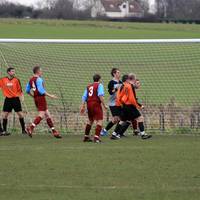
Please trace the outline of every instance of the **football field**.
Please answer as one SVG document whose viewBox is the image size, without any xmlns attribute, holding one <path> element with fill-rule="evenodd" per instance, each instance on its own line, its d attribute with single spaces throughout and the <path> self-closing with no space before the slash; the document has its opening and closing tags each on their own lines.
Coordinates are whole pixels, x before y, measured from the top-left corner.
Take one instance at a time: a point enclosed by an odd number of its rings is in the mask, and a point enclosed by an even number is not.
<svg viewBox="0 0 200 200">
<path fill-rule="evenodd" d="M 139 138 L 130 136 L 119 141 L 112 141 L 108 138 L 103 138 L 102 144 L 86 143 L 81 142 L 81 136 L 66 136 L 61 140 L 57 140 L 48 135 L 36 135 L 31 139 L 26 136 L 17 135 L 13 136 L 0 138 L 0 161 L 1 165 L 0 180 L 0 199 L 13 200 L 78 200 L 87 200 L 91 199 L 104 200 L 162 200 L 198 200 L 200 195 L 200 174 L 199 169 L 200 163 L 199 159 L 200 153 L 200 136 L 154 136 L 151 140 L 143 141 Z"/>
<path fill-rule="evenodd" d="M 36 64 L 40 64 L 44 69 L 44 75 L 47 85 L 47 90 L 58 95 L 60 99 L 54 101 L 48 100 L 50 110 L 54 116 L 55 121 L 61 120 L 64 126 L 55 125 L 62 131 L 63 139 L 58 140 L 47 134 L 46 126 L 41 125 L 35 130 L 40 133 L 32 138 L 20 135 L 18 129 L 12 129 L 13 133 L 10 137 L 0 137 L 0 200 L 200 200 L 200 134 L 189 134 L 191 127 L 182 127 L 185 134 L 178 134 L 170 135 L 164 134 L 156 135 L 154 129 L 146 131 L 154 134 L 153 138 L 146 141 L 131 135 L 117 141 L 112 141 L 107 137 L 102 138 L 102 144 L 82 143 L 84 119 L 78 113 L 82 94 L 92 75 L 97 72 L 102 75 L 105 86 L 110 79 L 110 69 L 114 66 L 119 66 L 123 74 L 135 71 L 142 83 L 142 91 L 138 93 L 141 99 L 152 106 L 152 110 L 161 104 L 168 105 L 173 96 L 179 109 L 194 109 L 198 113 L 200 98 L 200 49 L 199 44 L 183 45 L 185 44 L 171 45 L 108 45 L 98 46 L 59 44 L 55 45 L 13 44 L 1 43 L 0 48 L 3 55 L 0 56 L 1 76 L 5 75 L 5 60 L 17 69 L 17 76 L 21 79 L 23 90 L 28 79 L 31 75 L 31 69 Z M 123 23 L 115 22 L 47 20 L 26 20 L 0 19 L 0 38 L 33 38 L 76 39 L 123 39 L 200 38 L 200 25 L 178 24 Z M 31 99 L 25 94 L 25 102 L 29 111 L 34 112 L 35 108 Z M 63 109 L 66 113 L 66 121 L 55 113 L 63 113 Z M 26 121 L 31 121 L 32 117 L 29 113 L 26 117 Z M 158 118 L 160 116 L 150 112 L 151 116 Z M 192 132 L 199 133 L 200 129 L 196 128 Z M 110 95 L 106 92 L 106 102 Z M 157 133 L 160 128 L 156 126 Z M 72 123 L 73 129 L 69 129 Z M 65 124 L 68 128 L 64 129 Z"/>
</svg>

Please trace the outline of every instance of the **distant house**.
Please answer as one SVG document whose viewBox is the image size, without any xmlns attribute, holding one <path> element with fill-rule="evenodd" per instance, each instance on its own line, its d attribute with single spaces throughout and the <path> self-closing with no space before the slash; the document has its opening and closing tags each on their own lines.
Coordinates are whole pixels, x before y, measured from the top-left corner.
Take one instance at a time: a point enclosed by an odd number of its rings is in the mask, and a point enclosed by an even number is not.
<svg viewBox="0 0 200 200">
<path fill-rule="evenodd" d="M 102 16 L 115 19 L 116 18 L 127 18 L 136 17 L 140 18 L 144 16 L 144 11 L 140 5 L 139 3 L 134 0 L 97 0 L 91 10 L 91 15 L 94 19 L 95 18 L 99 16 Z"/>
</svg>

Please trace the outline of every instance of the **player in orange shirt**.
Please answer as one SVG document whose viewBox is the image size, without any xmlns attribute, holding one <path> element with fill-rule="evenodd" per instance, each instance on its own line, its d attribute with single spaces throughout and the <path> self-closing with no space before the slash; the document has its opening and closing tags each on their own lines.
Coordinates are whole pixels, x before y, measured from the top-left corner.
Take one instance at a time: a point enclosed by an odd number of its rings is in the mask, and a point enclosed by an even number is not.
<svg viewBox="0 0 200 200">
<path fill-rule="evenodd" d="M 116 96 L 116 106 L 120 107 L 120 117 L 121 119 L 123 104 L 122 99 L 124 95 L 124 88 L 127 82 L 128 84 L 129 82 L 129 77 L 126 73 L 124 76 L 123 74 L 122 80 L 123 84 L 121 86 L 118 90 Z M 129 127 L 130 123 L 128 122 L 127 122 L 123 124 L 123 129 L 120 124 L 124 123 L 121 121 L 120 121 L 115 128 L 113 133 L 112 134 L 110 138 L 111 139 L 115 140 L 116 139 L 120 139 L 120 137 L 124 136 L 123 134 L 128 127 Z"/>
<path fill-rule="evenodd" d="M 137 120 L 140 132 L 141 137 L 142 139 L 146 139 L 151 138 L 151 135 L 146 134 L 144 130 L 144 119 L 139 110 L 143 107 L 137 102 L 135 89 L 136 81 L 136 76 L 133 74 L 129 74 L 129 79 L 123 85 L 123 87 L 121 91 L 120 101 L 122 104 L 123 105 L 122 110 L 121 120 L 119 124 L 118 123 L 118 127 L 112 135 L 115 139 L 119 139 L 116 136 L 120 135 L 121 132 L 124 128 L 124 126 L 127 126 L 127 122 L 131 123 L 131 121 L 136 120 Z"/>
<path fill-rule="evenodd" d="M 21 101 L 25 100 L 24 99 L 24 98 L 20 81 L 19 79 L 15 77 L 15 70 L 12 66 L 7 69 L 7 74 L 9 75 L 0 79 L 0 87 L 5 98 L 4 102 L 3 111 L 3 134 L 1 135 L 9 135 L 11 134 L 7 132 L 7 125 L 8 117 L 12 110 L 14 109 L 14 110 L 17 114 L 18 115 L 22 130 L 22 134 L 26 134 L 25 127 L 24 117 L 22 111 Z"/>
</svg>

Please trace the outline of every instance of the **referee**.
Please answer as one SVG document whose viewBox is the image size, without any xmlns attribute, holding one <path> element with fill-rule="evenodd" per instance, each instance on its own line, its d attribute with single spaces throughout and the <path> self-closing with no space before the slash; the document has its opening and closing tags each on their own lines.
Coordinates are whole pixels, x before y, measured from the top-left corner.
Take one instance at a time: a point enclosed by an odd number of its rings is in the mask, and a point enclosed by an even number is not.
<svg viewBox="0 0 200 200">
<path fill-rule="evenodd" d="M 23 102 L 24 98 L 20 81 L 19 79 L 15 77 L 15 70 L 13 67 L 9 67 L 7 70 L 7 76 L 0 79 L 0 87 L 5 98 L 3 108 L 3 134 L 1 135 L 9 135 L 11 134 L 7 132 L 7 123 L 9 114 L 11 113 L 13 109 L 17 114 L 18 115 L 22 130 L 22 134 L 26 134 L 25 127 L 24 117 L 23 116 L 21 102 L 22 100 Z"/>
</svg>

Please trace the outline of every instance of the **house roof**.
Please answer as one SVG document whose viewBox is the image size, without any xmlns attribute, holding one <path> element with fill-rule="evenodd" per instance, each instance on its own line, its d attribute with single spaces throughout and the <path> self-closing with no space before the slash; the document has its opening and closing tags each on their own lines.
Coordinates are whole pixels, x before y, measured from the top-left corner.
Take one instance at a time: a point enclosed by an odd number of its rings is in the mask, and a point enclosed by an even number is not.
<svg viewBox="0 0 200 200">
<path fill-rule="evenodd" d="M 104 7 L 106 12 L 121 12 L 120 7 L 123 3 L 124 2 L 126 2 L 126 0 L 101 0 L 101 2 Z M 143 10 L 139 3 L 134 0 L 130 0 L 132 1 L 129 1 L 129 12 L 132 13 L 138 12 L 142 12 Z"/>
</svg>

